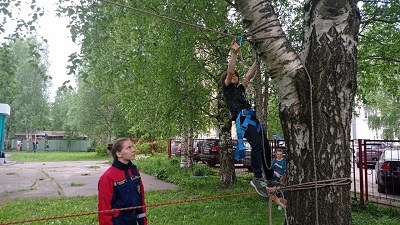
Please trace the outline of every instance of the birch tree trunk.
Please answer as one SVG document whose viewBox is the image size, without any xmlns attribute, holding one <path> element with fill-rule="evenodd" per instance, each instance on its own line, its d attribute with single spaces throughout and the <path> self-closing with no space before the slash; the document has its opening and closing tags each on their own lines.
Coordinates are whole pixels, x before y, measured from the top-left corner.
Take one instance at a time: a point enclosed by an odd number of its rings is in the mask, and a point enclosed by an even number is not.
<svg viewBox="0 0 400 225">
<path fill-rule="evenodd" d="M 289 225 L 300 224 L 351 224 L 350 195 L 350 152 L 349 147 L 351 111 L 356 88 L 356 66 L 357 54 L 356 47 L 360 18 L 356 1 L 346 0 L 309 0 L 305 2 L 304 33 L 304 40 L 303 49 L 300 56 L 296 54 L 286 38 L 271 1 L 267 0 L 237 0 L 238 8 L 249 31 L 255 41 L 255 46 L 266 64 L 270 73 L 272 81 L 278 92 L 280 116 L 288 153 L 288 185 L 300 184 L 335 179 L 342 179 L 346 185 L 335 185 L 318 188 L 312 187 L 305 190 L 292 190 L 287 192 L 288 203 L 288 221 Z"/>
<path fill-rule="evenodd" d="M 184 130 L 181 140 L 181 149 L 182 147 L 181 154 L 181 159 L 180 168 L 181 168 L 192 171 L 194 166 L 193 163 L 193 130 L 190 126 L 186 126 L 182 129 Z"/>
<path fill-rule="evenodd" d="M 232 140 L 231 132 L 232 126 L 231 116 L 224 98 L 222 91 L 222 86 L 219 89 L 217 100 L 218 98 L 218 114 L 217 118 L 219 125 L 220 134 L 219 136 L 220 144 L 219 142 L 220 149 L 219 153 L 220 161 L 220 186 L 223 188 L 229 188 L 237 180 L 235 172 L 234 159 L 234 153 L 231 140 Z"/>
</svg>

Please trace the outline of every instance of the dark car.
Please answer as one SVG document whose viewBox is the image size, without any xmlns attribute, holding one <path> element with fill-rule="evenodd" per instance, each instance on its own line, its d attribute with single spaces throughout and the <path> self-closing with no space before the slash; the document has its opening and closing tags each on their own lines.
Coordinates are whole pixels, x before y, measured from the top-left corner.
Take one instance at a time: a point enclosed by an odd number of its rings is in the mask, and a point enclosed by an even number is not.
<svg viewBox="0 0 400 225">
<path fill-rule="evenodd" d="M 215 166 L 216 164 L 220 164 L 219 151 L 220 148 L 219 143 L 219 139 L 205 139 L 203 143 L 203 147 L 198 155 L 198 159 L 204 163 L 205 163 L 210 166 Z M 232 152 L 234 152 L 236 148 L 237 140 L 232 140 L 232 147 L 234 151 Z"/>
<path fill-rule="evenodd" d="M 250 171 L 252 171 L 251 162 L 251 148 L 250 144 L 246 141 L 244 141 L 244 151 L 245 155 L 244 158 L 239 159 L 239 162 L 246 168 Z"/>
<path fill-rule="evenodd" d="M 400 149 L 388 149 L 383 152 L 375 166 L 376 176 L 376 182 L 378 186 L 378 193 L 386 193 L 386 190 L 394 191 L 395 190 L 399 190 L 400 179 L 399 174 L 400 176 Z"/>
<path fill-rule="evenodd" d="M 364 158 L 365 156 L 364 151 L 360 151 L 356 151 L 356 155 L 355 157 L 357 168 L 358 168 L 362 165 L 360 164 L 365 164 L 368 166 L 375 166 L 375 165 L 385 148 L 384 144 L 380 142 L 375 142 L 369 143 L 369 142 L 362 146 L 364 150 L 365 148 L 366 154 L 366 159 Z M 360 160 L 360 155 L 359 157 L 360 152 L 363 154 L 362 157 L 362 163 Z"/>
<path fill-rule="evenodd" d="M 174 155 L 180 157 L 181 155 L 181 149 L 182 151 L 181 142 L 180 140 L 172 140 L 171 143 L 171 147 L 172 155 Z"/>
<path fill-rule="evenodd" d="M 198 162 L 201 161 L 200 156 L 200 154 L 204 146 L 203 147 L 205 140 L 194 140 L 193 147 L 193 157 L 194 161 Z"/>
</svg>

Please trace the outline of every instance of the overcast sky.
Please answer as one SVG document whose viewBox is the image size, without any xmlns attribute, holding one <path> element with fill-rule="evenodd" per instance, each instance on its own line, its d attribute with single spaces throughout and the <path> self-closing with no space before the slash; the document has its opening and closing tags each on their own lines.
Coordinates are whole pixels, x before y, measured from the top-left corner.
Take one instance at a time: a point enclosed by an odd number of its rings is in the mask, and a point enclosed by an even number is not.
<svg viewBox="0 0 400 225">
<path fill-rule="evenodd" d="M 68 55 L 77 51 L 79 51 L 79 46 L 72 42 L 69 31 L 67 27 L 68 23 L 68 18 L 61 18 L 56 16 L 55 8 L 56 9 L 55 1 L 51 0 L 37 0 L 37 5 L 43 7 L 45 11 L 43 16 L 39 18 L 37 30 L 38 35 L 48 40 L 49 62 L 50 63 L 49 74 L 52 78 L 52 86 L 50 89 L 50 99 L 54 100 L 56 91 L 65 81 L 70 80 L 72 86 L 75 86 L 75 80 L 73 76 L 67 75 Z M 12 10 L 13 16 L 17 17 L 21 17 L 21 15 L 27 15 L 29 11 L 29 5 L 26 1 L 22 1 L 22 5 L 18 16 L 17 15 L 18 11 Z M 16 26 L 11 22 L 10 24 L 6 24 L 6 33 L 11 33 Z"/>
<path fill-rule="evenodd" d="M 55 92 L 65 81 L 70 80 L 71 82 L 70 84 L 74 86 L 75 84 L 73 76 L 67 75 L 68 55 L 74 52 L 79 51 L 79 46 L 72 42 L 69 31 L 67 27 L 68 23 L 68 18 L 63 18 L 57 17 L 55 12 L 56 6 L 54 3 L 56 1 L 42 0 L 36 1 L 41 4 L 45 9 L 45 13 L 42 18 L 39 19 L 39 24 L 40 28 L 38 30 L 39 35 L 48 40 L 49 62 L 50 63 L 49 74 L 53 79 L 53 86 L 50 91 L 50 96 L 52 100 L 55 96 Z"/>
</svg>

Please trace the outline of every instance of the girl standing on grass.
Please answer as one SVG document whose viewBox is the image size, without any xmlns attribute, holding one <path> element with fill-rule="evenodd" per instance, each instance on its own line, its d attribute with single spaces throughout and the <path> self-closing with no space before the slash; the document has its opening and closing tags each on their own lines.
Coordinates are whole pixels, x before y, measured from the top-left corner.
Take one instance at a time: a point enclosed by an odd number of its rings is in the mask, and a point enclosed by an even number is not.
<svg viewBox="0 0 400 225">
<path fill-rule="evenodd" d="M 116 140 L 111 149 L 111 153 L 114 159 L 112 166 L 106 170 L 104 174 L 100 178 L 98 185 L 98 210 L 100 211 L 138 206 L 143 206 L 145 207 L 135 209 L 102 213 L 98 213 L 99 223 L 101 225 L 147 225 L 148 223 L 146 215 L 145 198 L 144 188 L 139 171 L 131 161 L 134 159 L 134 149 L 131 140 L 126 138 Z"/>
</svg>

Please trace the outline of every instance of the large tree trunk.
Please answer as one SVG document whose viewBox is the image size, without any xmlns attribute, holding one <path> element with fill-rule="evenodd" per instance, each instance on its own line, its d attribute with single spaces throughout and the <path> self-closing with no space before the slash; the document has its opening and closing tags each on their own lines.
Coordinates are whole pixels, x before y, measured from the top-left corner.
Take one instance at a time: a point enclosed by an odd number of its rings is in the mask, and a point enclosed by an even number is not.
<svg viewBox="0 0 400 225">
<path fill-rule="evenodd" d="M 181 159 L 180 168 L 183 168 L 187 170 L 193 171 L 193 134 L 192 129 L 190 126 L 186 126 L 182 129 L 184 130 L 181 141 L 181 149 L 182 147 L 181 154 Z"/>
<path fill-rule="evenodd" d="M 280 116 L 288 153 L 288 185 L 301 184 L 312 182 L 335 179 L 343 179 L 347 185 L 337 185 L 301 190 L 292 190 L 287 192 L 288 202 L 288 221 L 290 225 L 297 224 L 351 224 L 350 195 L 350 153 L 349 148 L 351 112 L 356 86 L 356 48 L 358 28 L 360 19 L 356 1 L 346 0 L 316 0 L 306 1 L 305 10 L 305 25 L 303 52 L 300 57 L 296 54 L 287 40 L 272 5 L 272 1 L 248 0 L 238 0 L 238 7 L 251 34 L 256 40 L 255 46 L 266 64 L 271 75 L 272 81 L 277 90 L 280 104 Z"/>
<path fill-rule="evenodd" d="M 218 114 L 217 118 L 219 126 L 220 133 L 219 138 L 220 142 L 219 145 L 220 149 L 219 153 L 220 161 L 220 186 L 223 188 L 227 188 L 231 186 L 236 180 L 235 168 L 234 163 L 234 154 L 231 141 L 232 139 L 231 133 L 232 123 L 230 113 L 227 106 L 222 93 L 222 86 L 219 89 L 217 100 L 218 98 Z"/>
</svg>

